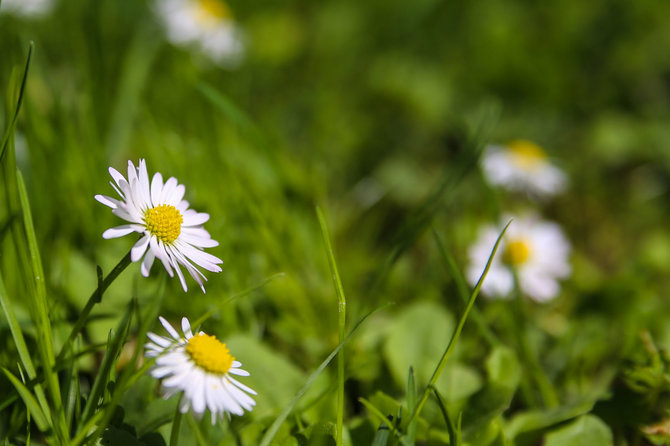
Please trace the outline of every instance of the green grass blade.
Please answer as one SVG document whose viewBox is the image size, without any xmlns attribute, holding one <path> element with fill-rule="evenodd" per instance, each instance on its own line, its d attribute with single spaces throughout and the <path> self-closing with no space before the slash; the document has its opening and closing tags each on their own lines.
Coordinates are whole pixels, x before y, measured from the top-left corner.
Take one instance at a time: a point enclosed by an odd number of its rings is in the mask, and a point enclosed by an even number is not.
<svg viewBox="0 0 670 446">
<path fill-rule="evenodd" d="M 30 351 L 29 351 L 19 323 L 14 313 L 13 308 L 8 301 L 8 297 L 1 274 L 0 275 L 0 304 L 7 319 L 10 330 L 23 367 L 26 370 L 29 380 L 34 380 L 37 375 L 35 367 L 32 361 Z M 47 400 L 41 385 L 36 383 L 34 388 L 35 394 L 43 413 L 48 414 L 49 408 Z"/>
<path fill-rule="evenodd" d="M 415 410 L 411 415 L 410 420 L 414 419 L 421 411 L 428 397 L 430 389 L 434 386 L 442 371 L 450 354 L 454 349 L 471 309 L 474 304 L 484 280 L 489 270 L 502 238 L 511 224 L 511 220 L 504 228 L 498 237 L 491 252 L 486 265 L 468 301 L 466 308 L 436 368 L 433 373 L 428 385 L 423 393 L 421 398 Z"/>
<path fill-rule="evenodd" d="M 109 381 L 111 371 L 125 342 L 130 324 L 131 316 L 136 304 L 133 299 L 131 306 L 129 305 L 123 317 L 119 323 L 112 337 L 111 332 L 106 352 L 89 395 L 81 417 L 80 426 L 89 419 L 101 400 L 103 399 L 105 390 Z"/>
<path fill-rule="evenodd" d="M 16 124 L 23 100 L 32 56 L 34 49 L 34 43 L 31 41 L 29 45 L 29 49 L 21 83 L 19 90 L 17 101 L 12 118 L 6 130 L 2 140 L 2 144 L 0 146 L 0 162 L 4 162 L 4 159 L 9 140 L 14 130 Z"/>
<path fill-rule="evenodd" d="M 373 441 L 372 446 L 386 446 L 388 443 L 390 434 L 388 424 L 382 423 L 378 428 Z"/>
<path fill-rule="evenodd" d="M 460 297 L 463 303 L 467 304 L 470 294 L 468 286 L 454 258 L 451 254 L 445 247 L 434 227 L 432 231 L 437 246 L 441 256 L 451 276 L 455 282 Z M 491 346 L 496 346 L 501 344 L 485 322 L 483 317 L 477 308 L 473 306 L 472 311 L 472 317 L 483 337 Z"/>
<path fill-rule="evenodd" d="M 173 417 L 173 421 L 172 423 L 170 437 L 169 446 L 178 446 L 179 442 L 179 437 L 182 419 L 183 415 L 180 410 L 178 403 L 175 409 L 175 413 Z M 183 399 L 183 393 L 181 397 Z"/>
<path fill-rule="evenodd" d="M 29 411 L 32 415 L 38 427 L 42 432 L 46 432 L 50 429 L 50 425 L 45 414 L 40 407 L 40 405 L 35 397 L 25 385 L 8 370 L 3 367 L 2 370 L 8 379 L 17 391 Z"/>
<path fill-rule="evenodd" d="M 317 205 L 316 210 L 328 259 L 329 266 L 338 301 L 338 317 L 339 341 L 342 342 L 345 336 L 346 316 L 346 299 L 334 255 L 324 215 Z M 338 353 L 337 368 L 338 383 L 337 396 L 337 412 L 336 435 L 336 444 L 340 446 L 342 442 L 344 407 L 344 357 L 343 352 Z"/>
<path fill-rule="evenodd" d="M 38 341 L 38 350 L 40 354 L 46 386 L 52 401 L 52 418 L 56 435 L 65 441 L 68 437 L 68 430 L 63 409 L 60 387 L 58 376 L 54 369 L 55 360 L 53 346 L 53 336 L 47 301 L 46 284 L 40 253 L 34 228 L 30 205 L 24 181 L 21 172 L 17 170 L 16 175 L 18 191 L 22 211 L 25 234 L 27 240 L 34 286 L 32 295 L 32 303 L 31 307 L 33 311 L 32 317 L 35 323 Z"/>
<path fill-rule="evenodd" d="M 416 407 L 416 389 L 414 372 L 413 367 L 410 366 L 408 374 L 407 397 L 407 404 L 409 413 L 412 414 Z M 417 417 L 410 419 L 407 429 L 407 434 L 406 436 L 409 443 L 410 444 L 414 445 L 415 441 L 418 418 Z"/>
<path fill-rule="evenodd" d="M 277 433 L 281 425 L 291 413 L 295 405 L 304 395 L 316 379 L 323 371 L 353 335 L 364 321 L 372 314 L 382 308 L 386 308 L 386 305 L 366 314 L 362 319 L 358 321 L 343 341 L 338 344 L 338 345 L 319 366 L 308 378 L 306 382 L 303 386 L 296 394 L 268 429 L 262 439 L 259 446 L 269 446 Z"/>
<path fill-rule="evenodd" d="M 458 427 L 455 427 L 448 413 L 447 409 L 442 400 L 439 393 L 435 387 L 431 387 L 439 407 L 442 415 L 445 421 L 449 435 L 450 440 L 449 445 L 457 446 L 461 446 L 460 423 Z"/>
</svg>

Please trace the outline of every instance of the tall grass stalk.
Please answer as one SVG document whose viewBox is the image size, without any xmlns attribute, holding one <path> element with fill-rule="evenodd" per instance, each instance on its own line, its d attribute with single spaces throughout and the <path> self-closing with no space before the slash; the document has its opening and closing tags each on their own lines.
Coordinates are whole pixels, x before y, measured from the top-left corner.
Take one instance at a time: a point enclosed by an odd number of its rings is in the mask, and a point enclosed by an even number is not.
<svg viewBox="0 0 670 446">
<path fill-rule="evenodd" d="M 335 259 L 333 250 L 329 236 L 325 218 L 320 208 L 317 205 L 316 210 L 325 246 L 334 286 L 338 301 L 338 320 L 339 342 L 342 343 L 345 336 L 346 314 L 346 299 Z M 337 360 L 337 419 L 336 442 L 338 446 L 342 444 L 343 421 L 344 409 L 344 356 L 343 351 L 339 352 Z"/>
<path fill-rule="evenodd" d="M 419 415 L 429 395 L 430 389 L 434 387 L 440 375 L 446 364 L 447 359 L 454 349 L 469 314 L 473 306 L 481 288 L 483 282 L 489 270 L 502 238 L 512 222 L 511 220 L 504 228 L 498 237 L 491 252 L 486 265 L 471 295 L 464 312 L 460 319 L 458 324 L 438 364 L 432 375 L 430 380 L 419 401 L 416 408 L 411 415 L 410 420 L 412 420 Z"/>
</svg>

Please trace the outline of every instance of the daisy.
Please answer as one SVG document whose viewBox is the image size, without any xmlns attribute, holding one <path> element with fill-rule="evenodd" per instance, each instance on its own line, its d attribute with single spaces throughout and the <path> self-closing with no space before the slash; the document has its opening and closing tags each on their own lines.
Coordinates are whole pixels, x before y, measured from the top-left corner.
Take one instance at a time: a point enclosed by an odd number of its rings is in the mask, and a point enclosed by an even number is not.
<svg viewBox="0 0 670 446">
<path fill-rule="evenodd" d="M 166 29 L 168 39 L 177 46 L 196 46 L 211 59 L 222 66 L 233 67 L 239 63 L 242 57 L 244 49 L 240 31 L 233 20 L 232 15 L 226 3 L 221 0 L 156 0 L 156 10 Z"/>
<path fill-rule="evenodd" d="M 52 0 L 2 0 L 0 8 L 0 13 L 6 12 L 25 17 L 39 17 L 49 12 L 52 7 Z"/>
<path fill-rule="evenodd" d="M 538 145 L 526 140 L 514 140 L 503 146 L 492 145 L 487 148 L 482 158 L 482 166 L 486 177 L 491 184 L 504 187 L 516 191 L 524 191 L 541 196 L 550 196 L 561 192 L 566 186 L 566 178 L 564 172 L 550 163 L 546 154 Z"/>
<path fill-rule="evenodd" d="M 569 276 L 571 269 L 568 261 L 570 245 L 558 224 L 539 220 L 534 217 L 518 218 L 512 222 L 500 244 L 498 253 L 494 258 L 487 276 L 482 285 L 481 292 L 490 297 L 508 298 L 514 287 L 514 269 L 518 277 L 518 284 L 521 292 L 536 301 L 541 302 L 549 301 L 557 296 L 560 290 L 559 280 Z M 489 224 L 480 233 L 479 238 L 469 251 L 470 263 L 466 276 L 472 285 L 476 284 L 487 262 L 501 229 Z"/>
<path fill-rule="evenodd" d="M 141 274 L 147 278 L 156 257 L 161 261 L 170 276 L 176 271 L 184 291 L 188 290 L 180 265 L 184 267 L 205 292 L 204 283 L 207 279 L 196 266 L 215 272 L 220 272 L 222 260 L 202 250 L 219 245 L 201 225 L 209 220 L 209 215 L 189 209 L 189 203 L 182 199 L 186 190 L 173 176 L 164 182 L 161 173 L 155 173 L 150 184 L 145 161 L 140 159 L 138 168 L 128 160 L 128 175 L 127 179 L 111 166 L 109 172 L 115 183 L 109 182 L 122 199 L 118 200 L 104 195 L 96 195 L 94 199 L 111 208 L 113 213 L 130 223 L 106 230 L 102 235 L 105 239 L 116 238 L 135 232 L 143 234 L 131 250 L 131 260 L 136 263 L 144 256 L 141 265 Z"/>
<path fill-rule="evenodd" d="M 145 345 L 147 358 L 157 358 L 150 373 L 154 378 L 162 379 L 162 392 L 165 399 L 181 391 L 185 392 L 180 401 L 180 411 L 185 414 L 190 408 L 199 419 L 206 409 L 210 409 L 212 425 L 226 413 L 243 415 L 244 410 L 251 411 L 256 402 L 248 394 L 256 395 L 255 391 L 234 379 L 230 375 L 249 376 L 249 373 L 241 369 L 241 363 L 231 355 L 226 345 L 213 336 L 200 332 L 194 335 L 187 317 L 182 319 L 182 336 L 164 318 L 159 317 L 160 322 L 170 335 L 170 338 L 150 333 L 146 334 L 151 341 Z"/>
</svg>

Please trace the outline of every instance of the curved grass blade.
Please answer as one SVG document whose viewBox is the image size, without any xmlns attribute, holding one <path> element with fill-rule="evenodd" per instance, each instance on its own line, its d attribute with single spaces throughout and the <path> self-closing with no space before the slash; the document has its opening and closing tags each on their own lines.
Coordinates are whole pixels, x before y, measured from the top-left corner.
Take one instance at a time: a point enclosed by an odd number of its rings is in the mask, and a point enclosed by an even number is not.
<svg viewBox="0 0 670 446">
<path fill-rule="evenodd" d="M 504 228 L 498 237 L 491 252 L 486 265 L 469 299 L 464 312 L 437 366 L 432 375 L 428 385 L 424 391 L 420 400 L 415 410 L 409 420 L 413 420 L 421 411 L 428 397 L 430 389 L 434 386 L 442 371 L 450 354 L 454 349 L 465 323 L 478 295 L 484 280 L 491 266 L 494 257 L 497 251 L 502 238 L 512 222 L 511 219 Z"/>
<path fill-rule="evenodd" d="M 45 414 L 40 407 L 40 405 L 35 397 L 25 385 L 8 370 L 2 366 L 2 371 L 17 391 L 29 411 L 32 415 L 39 429 L 43 432 L 48 432 L 50 428 L 50 425 Z"/>
<path fill-rule="evenodd" d="M 331 244 L 325 219 L 320 207 L 316 206 L 316 211 L 320 226 L 328 258 L 329 266 L 338 301 L 338 317 L 339 341 L 342 342 L 345 336 L 346 314 L 346 300 L 342 284 L 335 259 L 333 249 Z M 338 384 L 337 397 L 336 445 L 341 446 L 342 442 L 344 407 L 344 357 L 343 352 L 339 352 L 337 362 L 337 380 Z"/>
</svg>

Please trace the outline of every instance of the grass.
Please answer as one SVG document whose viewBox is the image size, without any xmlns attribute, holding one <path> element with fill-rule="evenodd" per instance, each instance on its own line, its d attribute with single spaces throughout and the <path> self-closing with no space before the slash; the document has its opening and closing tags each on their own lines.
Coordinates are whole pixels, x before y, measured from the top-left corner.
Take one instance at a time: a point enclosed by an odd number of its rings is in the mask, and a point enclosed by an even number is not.
<svg viewBox="0 0 670 446">
<path fill-rule="evenodd" d="M 267 445 L 574 444 L 575 438 L 589 438 L 592 444 L 664 444 L 668 389 L 670 239 L 667 201 L 670 173 L 667 84 L 668 58 L 658 50 L 670 37 L 664 18 L 668 5 L 569 1 L 554 5 L 478 0 L 466 3 L 408 2 L 229 3 L 248 38 L 246 60 L 236 70 L 223 70 L 195 52 L 169 44 L 149 2 L 58 1 L 50 13 L 37 19 L 0 12 L 0 151 L 0 368 L 0 438 L 7 444 L 166 444 Z M 204 295 L 190 278 L 188 293 L 156 263 L 147 279 L 127 256 L 134 237 L 102 240 L 101 232 L 122 222 L 92 197 L 113 194 L 107 168 L 124 169 L 128 160 L 146 159 L 150 171 L 178 178 L 192 207 L 211 216 L 205 227 L 220 245 L 207 250 L 225 261 L 221 274 L 208 273 Z M 159 314 L 174 322 L 186 317 L 223 341 L 251 375 L 242 381 L 258 392 L 254 411 L 216 423 L 177 411 L 177 396 L 163 401 L 142 350 L 148 331 L 160 332 Z M 527 208 L 561 225 L 570 239 L 572 272 L 555 300 L 540 305 L 517 293 L 512 300 L 477 299 L 478 287 L 468 282 L 469 249 L 482 225 Z M 551 200 L 537 200 L 490 186 L 478 166 L 484 147 L 516 138 L 536 140 L 569 176 L 569 189 Z"/>
</svg>

